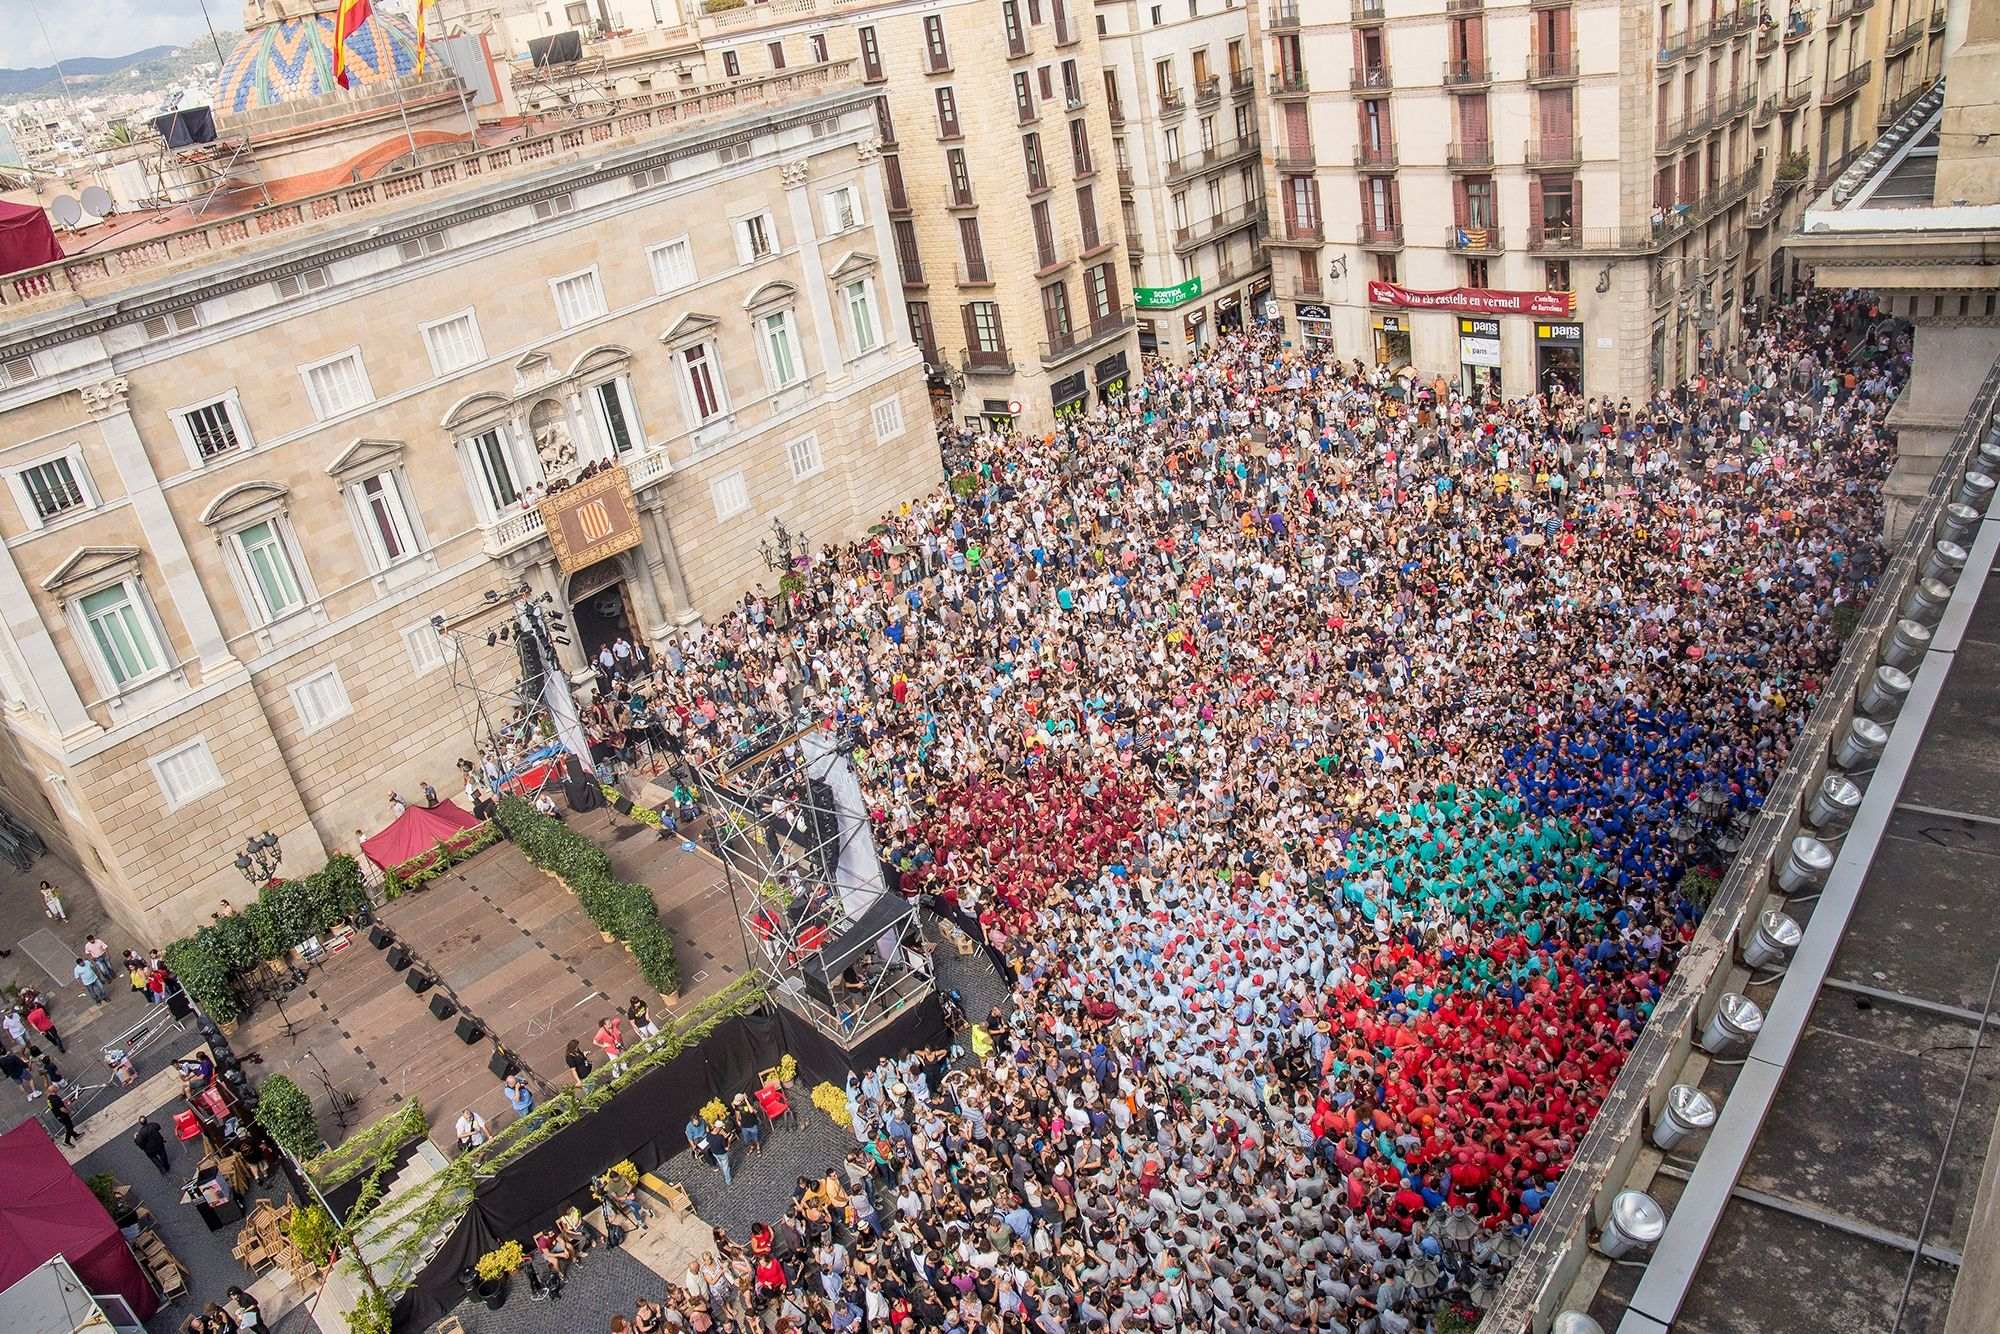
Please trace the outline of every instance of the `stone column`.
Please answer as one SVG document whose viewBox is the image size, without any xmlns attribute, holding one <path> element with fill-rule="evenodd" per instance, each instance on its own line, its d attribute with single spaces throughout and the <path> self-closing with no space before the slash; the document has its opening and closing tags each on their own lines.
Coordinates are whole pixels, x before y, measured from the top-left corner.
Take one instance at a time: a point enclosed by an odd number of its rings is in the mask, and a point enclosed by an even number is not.
<svg viewBox="0 0 2000 1334">
<path fill-rule="evenodd" d="M 640 515 L 646 537 L 642 546 L 648 577 L 658 598 L 664 580 L 665 595 L 659 599 L 664 617 L 658 627 L 644 627 L 648 638 L 657 642 L 665 638 L 668 630 L 674 626 L 683 626 L 700 621 L 699 612 L 692 607 L 679 557 L 664 504 L 654 504 L 642 508 Z"/>
<path fill-rule="evenodd" d="M 896 253 L 881 176 L 879 143 L 872 138 L 858 148 L 857 157 L 864 168 L 863 181 L 878 261 L 877 284 L 885 325 L 891 341 L 900 346 L 913 344 L 914 336 L 909 324 L 907 304 L 902 298 L 899 261 Z"/>
<path fill-rule="evenodd" d="M 80 695 L 60 655 L 10 551 L 0 545 L 0 616 L 26 668 L 27 679 L 21 683 L 25 695 L 38 704 L 63 742 L 71 744 L 102 732 L 100 727 L 89 718 Z"/>
<path fill-rule="evenodd" d="M 211 604 L 203 588 L 162 491 L 129 408 L 127 381 L 122 377 L 112 377 L 80 389 L 83 406 L 97 424 L 166 585 L 167 594 L 191 640 L 201 668 L 203 684 L 245 669 L 229 650 Z"/>
<path fill-rule="evenodd" d="M 560 609 L 572 632 L 567 636 L 571 641 L 568 645 L 554 644 L 560 668 L 572 678 L 589 674 L 590 668 L 575 629 L 575 615 L 567 596 L 567 577 L 552 558 L 536 561 L 523 572 L 525 580 L 538 598 L 543 593 L 553 594 L 555 606 Z"/>
<path fill-rule="evenodd" d="M 653 643 L 666 628 L 666 618 L 652 573 L 648 567 L 646 547 L 643 541 L 641 545 L 618 555 L 619 567 L 630 590 L 639 621 L 635 628 L 635 637 Z"/>
<path fill-rule="evenodd" d="M 790 216 L 797 239 L 806 298 L 813 317 L 823 371 L 823 383 L 830 388 L 845 379 L 845 363 L 835 322 L 835 314 L 827 289 L 827 278 L 820 250 L 815 216 L 808 187 L 809 162 L 801 160 L 781 165 L 781 178 L 785 187 Z"/>
</svg>

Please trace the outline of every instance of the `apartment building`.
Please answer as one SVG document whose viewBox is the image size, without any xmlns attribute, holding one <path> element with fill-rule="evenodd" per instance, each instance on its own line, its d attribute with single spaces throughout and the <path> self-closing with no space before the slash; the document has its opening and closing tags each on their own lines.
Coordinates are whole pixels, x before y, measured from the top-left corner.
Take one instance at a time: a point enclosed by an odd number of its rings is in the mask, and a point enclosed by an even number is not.
<svg viewBox="0 0 2000 1334">
<path fill-rule="evenodd" d="M 274 204 L 165 212 L 54 265 L 0 276 L 0 778 L 10 806 L 89 876 L 133 939 L 165 940 L 243 888 L 231 861 L 247 836 L 268 828 L 302 869 L 388 819 L 387 794 L 429 779 L 447 791 L 472 737 L 460 666 L 509 682 L 508 647 L 440 636 L 433 624 L 523 584 L 569 619 L 565 668 L 619 635 L 659 642 L 767 575 L 759 554 L 778 520 L 813 544 L 849 537 L 941 476 L 920 363 L 898 296 L 872 91 L 852 62 L 833 61 L 621 106 L 614 114 L 518 125 L 303 196 L 270 181 Z M 346 136 L 340 110 L 412 77 L 408 26 L 378 12 L 350 91 L 296 56 L 330 39 L 330 4 L 249 31 L 259 104 L 223 117 L 225 134 L 311 118 Z M 583 487 L 559 488 L 592 464 L 605 465 Z"/>
<path fill-rule="evenodd" d="M 1234 0 L 1100 0 L 1096 7 L 1105 101 L 1110 110 L 1126 243 L 1142 350 L 1179 358 L 1217 336 L 1267 314 L 1271 298 L 1270 265 L 1262 242 L 1267 228 L 1260 154 L 1260 122 L 1246 8 Z"/>
<path fill-rule="evenodd" d="M 1702 0 L 1647 5 L 1595 0 L 1358 0 L 1322 5 L 1281 0 L 1252 12 L 1253 44 L 1270 105 L 1264 139 L 1280 310 L 1296 338 L 1386 365 L 1407 365 L 1520 394 L 1559 383 L 1593 396 L 1638 397 L 1724 355 L 1748 302 L 1785 290 L 1793 279 L 1780 241 L 1809 179 L 1826 179 L 1868 144 L 1876 125 L 1919 96 L 1938 68 L 1943 0 L 1842 0 L 1785 11 Z"/>
</svg>

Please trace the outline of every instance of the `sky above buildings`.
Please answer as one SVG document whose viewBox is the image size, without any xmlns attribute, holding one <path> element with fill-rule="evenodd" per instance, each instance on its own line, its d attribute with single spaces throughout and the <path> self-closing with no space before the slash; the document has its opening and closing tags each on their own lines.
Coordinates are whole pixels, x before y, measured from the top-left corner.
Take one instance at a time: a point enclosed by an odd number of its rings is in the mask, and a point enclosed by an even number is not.
<svg viewBox="0 0 2000 1334">
<path fill-rule="evenodd" d="M 183 45 L 207 35 L 201 0 L 0 0 L 0 64 L 27 68 L 83 56 L 114 57 L 156 45 Z M 217 32 L 235 31 L 242 26 L 242 0 L 206 0 L 208 15 Z M 389 0 L 381 7 L 408 13 L 408 5 Z"/>
</svg>

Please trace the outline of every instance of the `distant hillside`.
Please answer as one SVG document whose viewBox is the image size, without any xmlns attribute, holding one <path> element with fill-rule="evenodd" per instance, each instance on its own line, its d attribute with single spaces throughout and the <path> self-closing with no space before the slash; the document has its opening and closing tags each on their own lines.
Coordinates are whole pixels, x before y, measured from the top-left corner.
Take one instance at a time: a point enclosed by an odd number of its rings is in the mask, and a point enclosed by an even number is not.
<svg viewBox="0 0 2000 1334">
<path fill-rule="evenodd" d="M 178 48 L 162 45 L 116 57 L 84 57 L 63 62 L 63 70 L 74 84 L 80 81 L 96 87 L 103 78 L 138 64 L 174 54 Z M 54 66 L 24 68 L 0 68 L 0 97 L 51 93 L 60 89 L 61 81 Z"/>
</svg>

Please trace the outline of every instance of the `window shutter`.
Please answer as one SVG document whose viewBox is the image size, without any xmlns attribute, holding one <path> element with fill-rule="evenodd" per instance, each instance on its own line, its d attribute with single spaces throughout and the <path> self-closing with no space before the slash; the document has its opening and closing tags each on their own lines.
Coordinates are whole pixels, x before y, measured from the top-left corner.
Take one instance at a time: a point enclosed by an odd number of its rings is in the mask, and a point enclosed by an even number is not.
<svg viewBox="0 0 2000 1334">
<path fill-rule="evenodd" d="M 1360 75 L 1365 68 L 1365 56 L 1362 30 L 1357 27 L 1352 31 L 1353 51 L 1353 69 L 1356 76 Z"/>
<path fill-rule="evenodd" d="M 1530 177 L 1528 184 L 1528 199 L 1530 238 L 1534 241 L 1539 241 L 1542 231 L 1543 210 L 1542 205 L 1542 183 L 1540 177 Z"/>
<path fill-rule="evenodd" d="M 1400 225 L 1401 219 L 1399 181 L 1391 179 L 1389 186 L 1389 198 L 1391 215 L 1389 221 L 1391 225 Z"/>
<path fill-rule="evenodd" d="M 1469 212 L 1466 183 L 1462 177 L 1453 179 L 1453 190 L 1454 220 L 1456 226 L 1465 227 L 1469 218 Z"/>
<path fill-rule="evenodd" d="M 1286 103 L 1286 139 L 1292 156 L 1310 156 L 1311 142 L 1310 124 L 1307 105 L 1299 102 Z"/>
<path fill-rule="evenodd" d="M 1475 70 L 1484 59 L 1483 23 L 1479 17 L 1475 16 L 1464 20 L 1465 58 L 1469 66 Z"/>
<path fill-rule="evenodd" d="M 1581 175 L 1573 175 L 1570 180 L 1570 221 L 1572 229 L 1580 236 L 1583 223 L 1583 215 L 1581 205 Z"/>
</svg>

